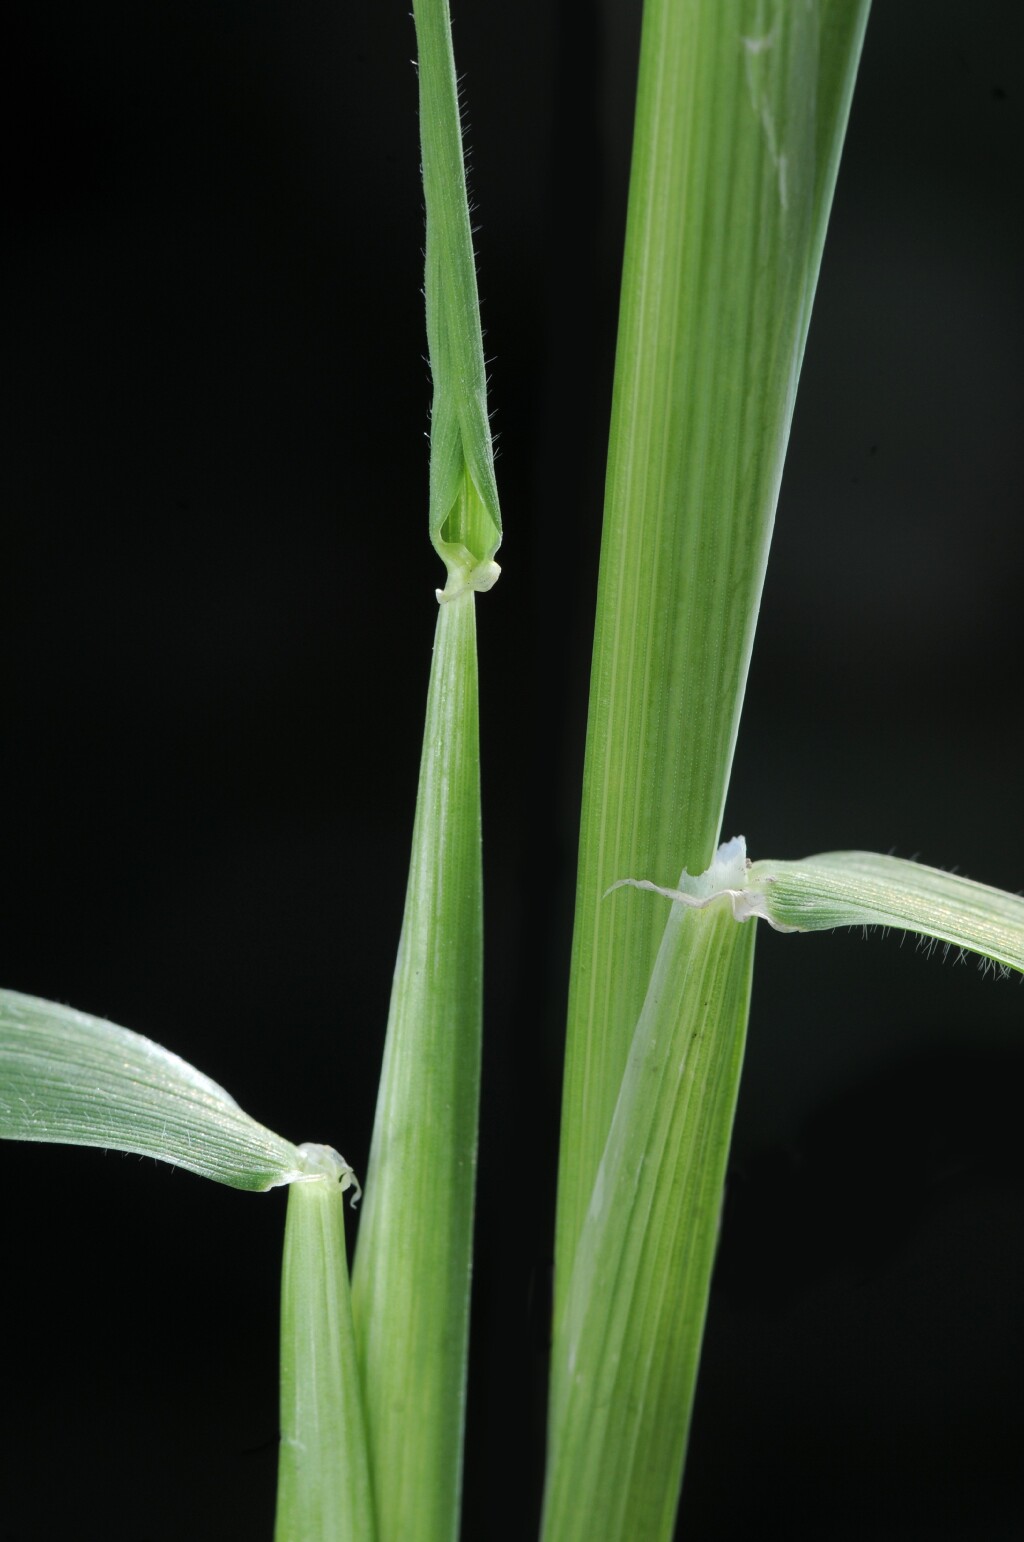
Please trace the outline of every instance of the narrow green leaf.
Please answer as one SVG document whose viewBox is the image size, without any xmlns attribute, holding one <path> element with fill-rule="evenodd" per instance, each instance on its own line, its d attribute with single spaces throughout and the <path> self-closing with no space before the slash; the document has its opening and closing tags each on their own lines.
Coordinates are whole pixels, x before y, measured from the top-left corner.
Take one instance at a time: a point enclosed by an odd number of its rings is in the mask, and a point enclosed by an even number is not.
<svg viewBox="0 0 1024 1542">
<path fill-rule="evenodd" d="M 736 925 L 728 887 L 739 852 L 726 847 L 717 860 L 731 870 L 707 872 L 717 841 L 799 370 L 868 0 L 646 0 L 591 694 L 569 1017 L 556 1248 L 556 1310 L 545 1536 L 551 1542 L 595 1534 L 631 1542 L 663 1542 L 671 1535 L 701 1339 L 745 1027 L 754 928 Z M 664 926 L 643 895 L 605 892 L 632 872 L 668 885 L 682 867 L 696 874 Z"/>
<path fill-rule="evenodd" d="M 225 1090 L 177 1056 L 141 1035 L 65 1006 L 7 990 L 0 990 L 0 1138 L 104 1147 L 153 1157 L 237 1188 L 257 1191 L 292 1182 L 307 1172 L 303 1152 L 249 1117 Z"/>
<path fill-rule="evenodd" d="M 548 1477 L 544 1514 L 543 1542 L 647 1542 L 672 1536 L 719 1223 L 722 1191 L 745 1040 L 755 928 L 737 925 L 727 904 L 720 901 L 699 911 L 673 906 L 635 1033 L 617 1105 L 583 1224 L 553 1352 Z"/>
<path fill-rule="evenodd" d="M 486 402 L 486 382 L 447 0 L 413 0 L 419 59 L 421 144 L 427 222 L 425 290 L 433 390 L 430 473 L 430 535 L 449 572 L 436 627 L 405 908 L 393 986 L 364 1206 L 353 1278 L 353 1309 L 365 1395 L 375 1509 L 381 1542 L 450 1542 L 459 1530 L 482 1016 L 482 898 L 475 595 L 499 576 L 493 557 L 502 535 Z"/>
<path fill-rule="evenodd" d="M 307 1147 L 310 1163 L 321 1158 L 323 1175 L 293 1184 L 289 1192 L 282 1281 L 281 1336 L 281 1440 L 275 1542 L 374 1542 L 375 1536 L 365 1426 L 352 1319 L 344 1228 L 343 1187 L 348 1170 L 329 1149 Z"/>
<path fill-rule="evenodd" d="M 353 1279 L 353 1304 L 365 1393 L 376 1513 L 381 1542 L 445 1542 L 458 1536 L 480 1064 L 482 952 L 482 917 L 475 594 L 466 592 L 439 607 L 429 690 L 408 886 L 392 994 L 382 1074 Z"/>
<path fill-rule="evenodd" d="M 689 908 L 702 908 L 719 899 L 727 900 L 737 922 L 759 917 L 782 932 L 831 930 L 840 926 L 898 927 L 955 948 L 977 953 L 1000 967 L 1024 972 L 1024 898 L 954 874 L 892 856 L 857 851 L 829 853 L 793 862 L 771 860 L 747 861 L 744 837 L 738 837 L 721 847 L 710 870 L 696 879 L 684 872 L 677 888 L 664 887 L 645 879 L 623 878 L 611 886 L 609 893 L 627 886 L 659 894 Z"/>
<path fill-rule="evenodd" d="M 823 854 L 795 862 L 758 861 L 748 870 L 747 887 L 763 896 L 763 915 L 776 926 L 803 931 L 820 931 L 842 926 L 880 926 L 900 928 L 980 955 L 1003 967 L 1024 972 L 1024 899 L 952 873 L 891 856 L 853 851 Z"/>
<path fill-rule="evenodd" d="M 682 867 L 704 872 L 717 841 L 807 326 L 867 9 L 865 0 L 645 0 L 588 730 L 569 1012 L 556 1247 L 556 1320 L 562 1310 L 577 1244 L 662 929 L 661 918 L 636 894 L 604 907 L 600 898 L 616 879 L 635 872 L 671 884 Z"/>
<path fill-rule="evenodd" d="M 429 523 L 431 540 L 448 568 L 450 594 L 472 577 L 475 588 L 489 588 L 499 573 L 493 558 L 501 539 L 501 520 L 495 479 L 471 224 L 466 191 L 457 81 L 452 46 L 448 0 L 413 0 L 419 59 L 420 124 L 426 217 L 425 291 L 428 341 L 433 384 Z"/>
</svg>

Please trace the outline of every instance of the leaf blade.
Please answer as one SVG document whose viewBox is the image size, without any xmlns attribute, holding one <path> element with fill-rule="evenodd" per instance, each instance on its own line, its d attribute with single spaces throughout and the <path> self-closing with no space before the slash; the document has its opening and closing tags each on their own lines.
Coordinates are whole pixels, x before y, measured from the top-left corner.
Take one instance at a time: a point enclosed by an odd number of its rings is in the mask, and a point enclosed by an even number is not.
<svg viewBox="0 0 1024 1542">
<path fill-rule="evenodd" d="M 500 543 L 502 530 L 487 402 L 487 385 L 472 234 L 465 175 L 458 93 L 448 0 L 413 0 L 419 60 L 420 127 L 426 220 L 425 298 L 428 341 L 432 379 L 430 490 L 429 524 L 431 540 L 457 584 L 477 568 L 489 565 Z"/>
<path fill-rule="evenodd" d="M 661 921 L 634 895 L 612 909 L 600 903 L 609 885 L 630 872 L 670 885 L 682 868 L 703 873 L 717 844 L 774 512 L 830 202 L 868 8 L 867 0 L 832 0 L 798 6 L 771 0 L 646 0 L 589 713 L 568 1022 L 556 1247 L 556 1320 L 661 932 Z"/>
<path fill-rule="evenodd" d="M 899 928 L 976 953 L 1002 967 L 1024 972 L 1024 898 L 939 869 L 892 856 L 858 851 L 839 851 L 791 862 L 764 860 L 753 864 L 748 876 L 749 887 L 762 890 L 768 919 L 800 931 L 825 930 L 840 926 L 875 925 Z"/>
<path fill-rule="evenodd" d="M 491 587 L 500 572 L 493 557 L 502 536 L 486 397 L 486 382 L 448 0 L 414 0 L 419 69 L 422 163 L 427 219 L 425 290 L 432 390 L 429 530 L 448 571 L 435 633 L 406 899 L 394 978 L 358 1249 L 353 1274 L 353 1310 L 366 1402 L 372 1480 L 381 1542 L 453 1542 L 459 1530 L 482 1023 L 482 889 L 475 591 Z"/>
<path fill-rule="evenodd" d="M 0 990 L 0 1137 L 112 1148 L 158 1159 L 237 1188 L 260 1191 L 292 1181 L 305 1172 L 299 1149 L 247 1115 L 224 1089 L 176 1055 L 139 1034 L 71 1008 L 9 990 Z"/>
</svg>

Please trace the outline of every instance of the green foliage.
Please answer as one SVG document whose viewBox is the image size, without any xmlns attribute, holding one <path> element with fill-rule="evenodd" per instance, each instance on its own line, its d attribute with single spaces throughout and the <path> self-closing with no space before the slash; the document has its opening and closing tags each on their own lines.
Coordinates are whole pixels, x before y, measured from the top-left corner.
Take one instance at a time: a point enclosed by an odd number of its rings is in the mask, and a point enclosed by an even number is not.
<svg viewBox="0 0 1024 1542">
<path fill-rule="evenodd" d="M 306 1171 L 301 1151 L 250 1118 L 224 1089 L 172 1053 L 134 1032 L 67 1007 L 7 990 L 0 990 L 0 1137 L 96 1146 L 151 1156 L 240 1189 L 261 1190 L 291 1182 Z"/>
<path fill-rule="evenodd" d="M 902 927 L 1012 969 L 1024 970 L 1024 900 L 937 870 L 861 852 L 749 864 L 742 839 L 717 846 L 793 406 L 869 0 L 646 0 L 592 676 L 571 978 L 559 1191 L 544 1542 L 669 1542 L 684 1464 L 746 1034 L 757 917 L 786 932 L 865 924 Z M 433 386 L 428 534 L 449 571 L 437 616 L 409 870 L 360 1234 L 350 1295 L 342 1203 L 352 1170 L 326 1147 L 294 1146 L 250 1119 L 219 1085 L 142 1036 L 55 1004 L 0 991 L 0 1136 L 104 1146 L 150 1155 L 245 1190 L 290 1183 L 282 1288 L 281 1423 L 277 1542 L 454 1542 L 459 1532 L 480 1069 L 483 932 L 475 594 L 494 584 L 501 536 L 448 0 L 414 0 L 426 212 L 426 318 Z"/>
<path fill-rule="evenodd" d="M 494 470 L 471 225 L 467 196 L 448 0 L 414 0 L 419 61 L 420 121 L 424 191 L 427 217 L 425 291 L 428 339 L 433 387 L 430 482 L 430 535 L 449 572 L 449 592 L 470 581 L 475 588 L 488 588 L 498 574 L 492 560 L 501 540 L 501 520 Z"/>
<path fill-rule="evenodd" d="M 482 887 L 480 837 L 475 595 L 467 591 L 440 606 L 430 682 L 408 887 L 393 987 L 377 1111 L 353 1279 L 353 1306 L 365 1393 L 376 1510 L 381 1542 L 431 1541 L 457 1535 L 464 1411 L 480 1061 L 482 966 Z"/>
<path fill-rule="evenodd" d="M 671 1536 L 718 1232 L 722 1191 L 746 1033 L 755 928 L 737 926 L 726 906 L 694 914 L 676 905 L 665 932 L 628 1058 L 618 1101 L 583 1226 L 553 1353 L 548 1474 L 543 1533 L 546 1542 L 591 1538 L 599 1516 L 602 1542 Z"/>
<path fill-rule="evenodd" d="M 323 1154 L 323 1175 L 292 1186 L 289 1192 L 282 1284 L 281 1327 L 281 1439 L 275 1542 L 376 1542 L 363 1408 L 354 1338 L 345 1245 L 343 1191 L 329 1153 Z"/>
<path fill-rule="evenodd" d="M 634 1030 L 661 935 L 662 919 L 636 895 L 612 907 L 600 898 L 614 881 L 632 873 L 670 884 L 683 868 L 702 873 L 713 858 L 720 826 L 804 343 L 867 10 L 864 0 L 809 6 L 759 0 L 649 0 L 645 6 L 588 724 L 567 1043 L 556 1245 L 556 1328 Z"/>
<path fill-rule="evenodd" d="M 408 882 L 353 1284 L 353 1303 L 365 1401 L 376 1511 L 381 1542 L 441 1542 L 458 1537 L 465 1407 L 482 1024 L 482 888 L 475 590 L 487 590 L 499 574 L 493 558 L 501 533 L 486 402 L 486 385 L 447 0 L 417 0 L 415 10 L 420 72 L 420 119 L 427 220 L 425 291 L 433 386 L 430 477 L 430 535 L 450 570 L 436 625 Z"/>
<path fill-rule="evenodd" d="M 873 926 L 896 927 L 991 960 L 997 966 L 1024 972 L 1024 899 L 958 875 L 890 856 L 863 852 L 834 852 L 796 862 L 763 861 L 753 864 L 748 877 L 749 887 L 763 889 L 765 915 L 773 924 L 802 931 L 828 930 L 840 926 Z"/>
<path fill-rule="evenodd" d="M 831 930 L 843 926 L 899 928 L 957 950 L 975 953 L 1002 969 L 1024 971 L 1024 898 L 950 873 L 889 855 L 860 852 L 833 852 L 797 861 L 748 861 L 742 836 L 722 847 L 710 870 L 696 879 L 684 872 L 677 889 L 658 886 L 648 880 L 622 879 L 610 888 L 630 887 L 655 892 L 693 910 L 726 900 L 736 920 L 765 919 L 776 931 L 791 932 Z"/>
</svg>

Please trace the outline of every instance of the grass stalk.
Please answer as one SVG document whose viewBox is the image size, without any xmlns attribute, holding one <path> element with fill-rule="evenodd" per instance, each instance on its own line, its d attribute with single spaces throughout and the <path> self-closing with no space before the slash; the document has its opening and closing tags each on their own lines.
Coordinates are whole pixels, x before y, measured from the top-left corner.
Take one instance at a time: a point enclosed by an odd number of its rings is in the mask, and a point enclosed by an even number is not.
<svg viewBox="0 0 1024 1542">
<path fill-rule="evenodd" d="M 499 573 L 493 558 L 501 538 L 501 518 L 495 478 L 474 254 L 465 173 L 458 91 L 448 0 L 413 0 L 418 53 L 421 155 L 427 219 L 425 263 L 426 319 L 432 378 L 430 489 L 430 537 L 448 569 L 450 594 L 467 582 L 479 590 L 489 588 Z"/>
<path fill-rule="evenodd" d="M 601 897 L 615 880 L 639 872 L 664 885 L 708 867 L 717 843 L 807 325 L 866 16 L 868 0 L 828 0 L 798 7 L 780 0 L 647 0 L 644 13 L 589 713 L 566 1052 L 556 1245 L 556 1330 L 569 1285 L 575 1252 L 663 926 L 633 894 L 623 906 L 602 905 Z"/>
<path fill-rule="evenodd" d="M 543 1522 L 543 1542 L 582 1542 L 594 1536 L 598 1515 L 602 1542 L 671 1538 L 719 1225 L 721 1198 L 745 1043 L 754 945 L 754 926 L 737 926 L 727 905 L 720 903 L 699 913 L 673 906 L 632 1044 L 623 1082 L 582 1231 L 553 1360 L 548 1479 Z"/>
<path fill-rule="evenodd" d="M 482 892 L 475 591 L 489 589 L 500 571 L 493 559 L 501 537 L 455 70 L 447 0 L 415 0 L 423 177 L 427 220 L 425 276 L 426 319 L 432 378 L 429 530 L 448 571 L 436 625 L 407 891 L 353 1281 L 353 1306 L 365 1396 L 376 1514 L 381 1542 L 450 1542 L 459 1532 L 482 1022 Z"/>
<path fill-rule="evenodd" d="M 866 0 L 793 6 L 781 0 L 645 0 L 589 715 L 563 1099 L 545 1542 L 585 1536 L 600 1515 L 602 1536 L 624 1542 L 666 1542 L 672 1533 L 701 1344 L 747 1015 L 753 927 L 738 926 L 724 897 L 702 910 L 676 905 L 665 926 L 636 891 L 607 892 L 634 872 L 665 885 L 687 870 L 713 891 L 737 854 L 730 844 L 714 861 L 823 237 L 867 11 Z"/>
<path fill-rule="evenodd" d="M 380 1090 L 353 1278 L 353 1303 L 367 1411 L 376 1511 L 381 1542 L 435 1542 L 457 1536 L 462 1457 L 481 1041 L 482 921 L 475 594 L 467 590 L 439 607 L 430 681 L 407 895 L 392 994 Z"/>
<path fill-rule="evenodd" d="M 345 1242 L 343 1190 L 330 1153 L 325 1154 L 323 1175 L 293 1184 L 289 1192 L 282 1277 L 281 1320 L 280 1449 L 275 1542 L 376 1542 L 365 1426 L 353 1328 Z"/>
</svg>

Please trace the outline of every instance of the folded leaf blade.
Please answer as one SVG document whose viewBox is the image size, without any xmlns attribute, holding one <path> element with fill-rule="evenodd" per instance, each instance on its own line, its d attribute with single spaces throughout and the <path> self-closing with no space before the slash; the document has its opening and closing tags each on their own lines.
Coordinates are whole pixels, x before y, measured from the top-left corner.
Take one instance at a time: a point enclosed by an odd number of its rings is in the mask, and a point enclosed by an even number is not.
<svg viewBox="0 0 1024 1542">
<path fill-rule="evenodd" d="M 236 1188 L 259 1191 L 292 1181 L 304 1173 L 304 1163 L 297 1148 L 247 1115 L 222 1087 L 176 1055 L 137 1033 L 75 1009 L 9 990 L 0 990 L 0 1138 L 93 1146 L 150 1156 Z"/>
<path fill-rule="evenodd" d="M 501 541 L 502 529 L 487 401 L 487 386 L 470 215 L 465 178 L 457 80 L 452 45 L 448 0 L 413 0 L 419 58 L 421 148 L 426 216 L 425 300 L 432 390 L 429 536 L 457 585 L 479 567 L 487 568 Z"/>
</svg>

